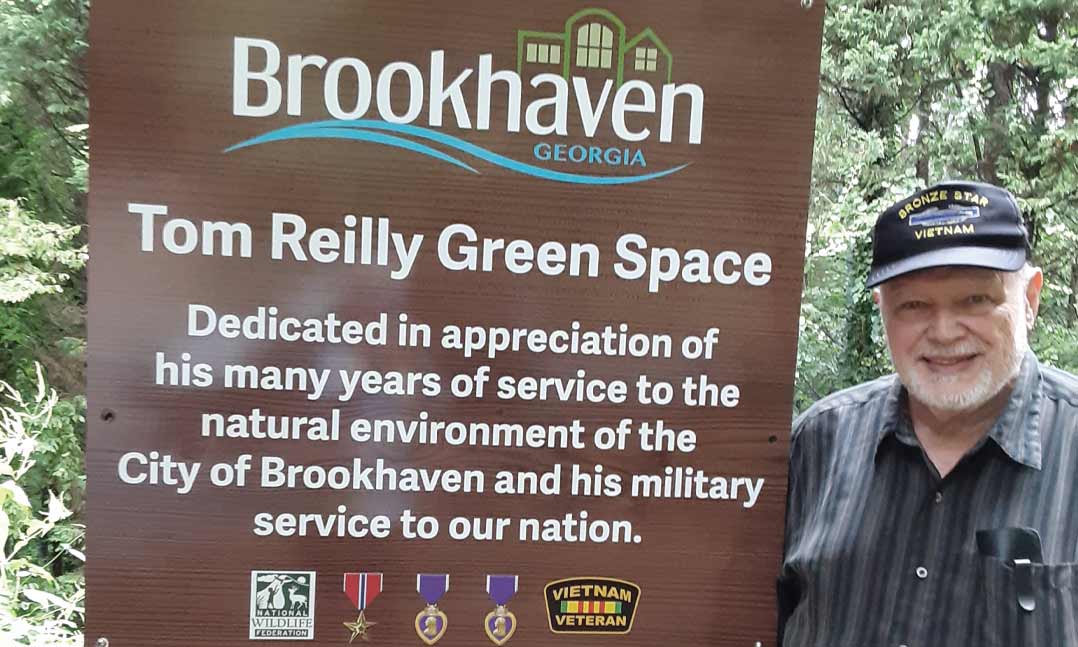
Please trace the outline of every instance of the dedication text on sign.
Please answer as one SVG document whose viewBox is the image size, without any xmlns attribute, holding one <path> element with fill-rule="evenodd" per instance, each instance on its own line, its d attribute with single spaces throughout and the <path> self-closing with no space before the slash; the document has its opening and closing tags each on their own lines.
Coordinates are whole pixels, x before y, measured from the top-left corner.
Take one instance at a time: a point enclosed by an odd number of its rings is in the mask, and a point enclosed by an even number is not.
<svg viewBox="0 0 1078 647">
<path fill-rule="evenodd" d="M 114 645 L 234 646 L 264 641 L 401 646 L 654 644 L 773 645 L 774 578 L 778 570 L 822 9 L 784 0 L 656 3 L 333 1 L 319 3 L 101 0 L 91 13 L 90 379 L 87 637 Z"/>
</svg>

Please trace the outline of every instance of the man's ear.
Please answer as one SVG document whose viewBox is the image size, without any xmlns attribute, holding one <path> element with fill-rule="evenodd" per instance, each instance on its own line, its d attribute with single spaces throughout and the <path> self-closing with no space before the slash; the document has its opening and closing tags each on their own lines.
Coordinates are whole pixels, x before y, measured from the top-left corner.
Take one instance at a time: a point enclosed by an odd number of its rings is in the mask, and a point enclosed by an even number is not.
<svg viewBox="0 0 1078 647">
<path fill-rule="evenodd" d="M 1031 330 L 1035 319 L 1039 309 L 1040 294 L 1043 287 L 1043 271 L 1039 268 L 1033 268 L 1033 272 L 1029 279 L 1027 284 L 1025 297 L 1026 301 L 1026 322 L 1027 328 Z"/>
<path fill-rule="evenodd" d="M 879 307 L 881 299 L 880 291 L 878 287 L 871 289 L 872 296 L 874 303 Z"/>
</svg>

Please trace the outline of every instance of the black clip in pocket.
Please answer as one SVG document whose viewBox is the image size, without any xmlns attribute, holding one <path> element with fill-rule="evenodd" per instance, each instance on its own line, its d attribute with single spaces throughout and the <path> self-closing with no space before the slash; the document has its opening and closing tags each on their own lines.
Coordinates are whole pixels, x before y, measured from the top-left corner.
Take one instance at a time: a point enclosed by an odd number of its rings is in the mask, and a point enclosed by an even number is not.
<svg viewBox="0 0 1078 647">
<path fill-rule="evenodd" d="M 1036 607 L 1036 601 L 1033 592 L 1032 567 L 1029 559 L 1021 558 L 1013 560 L 1015 571 L 1015 580 L 1019 606 L 1023 611 L 1030 612 L 1034 611 Z"/>
</svg>

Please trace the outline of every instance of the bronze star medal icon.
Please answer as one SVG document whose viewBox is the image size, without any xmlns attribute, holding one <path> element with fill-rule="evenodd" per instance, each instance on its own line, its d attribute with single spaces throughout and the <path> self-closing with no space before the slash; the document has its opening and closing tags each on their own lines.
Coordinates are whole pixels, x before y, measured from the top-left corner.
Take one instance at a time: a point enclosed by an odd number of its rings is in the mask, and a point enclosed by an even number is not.
<svg viewBox="0 0 1078 647">
<path fill-rule="evenodd" d="M 379 572 L 352 572 L 344 574 L 343 583 L 343 590 L 354 608 L 360 612 L 357 618 L 353 623 L 343 622 L 344 627 L 352 632 L 348 643 L 352 644 L 357 637 L 362 637 L 363 641 L 368 641 L 370 628 L 378 623 L 366 620 L 364 613 L 366 608 L 381 593 L 383 574 Z"/>
<path fill-rule="evenodd" d="M 369 640 L 368 633 L 371 627 L 379 623 L 367 621 L 362 611 L 356 620 L 350 623 L 346 622 L 342 624 L 352 632 L 349 642 L 351 644 L 357 637 L 361 637 L 365 641 Z"/>
</svg>

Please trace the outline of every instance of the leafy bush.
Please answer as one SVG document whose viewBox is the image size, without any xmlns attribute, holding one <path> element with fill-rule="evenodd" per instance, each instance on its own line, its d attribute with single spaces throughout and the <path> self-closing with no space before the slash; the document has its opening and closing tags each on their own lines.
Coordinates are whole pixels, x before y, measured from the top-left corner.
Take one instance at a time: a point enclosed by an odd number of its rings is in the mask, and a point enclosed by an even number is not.
<svg viewBox="0 0 1078 647">
<path fill-rule="evenodd" d="M 38 366 L 36 391 L 28 396 L 3 381 L 0 386 L 5 402 L 0 408 L 0 635 L 5 637 L 4 645 L 51 646 L 82 645 L 84 584 L 82 571 L 84 528 L 74 518 L 69 502 L 82 499 L 82 453 L 77 434 L 84 417 L 79 401 L 63 401 L 47 384 Z M 44 487 L 57 483 L 63 484 L 59 492 Z"/>
</svg>

